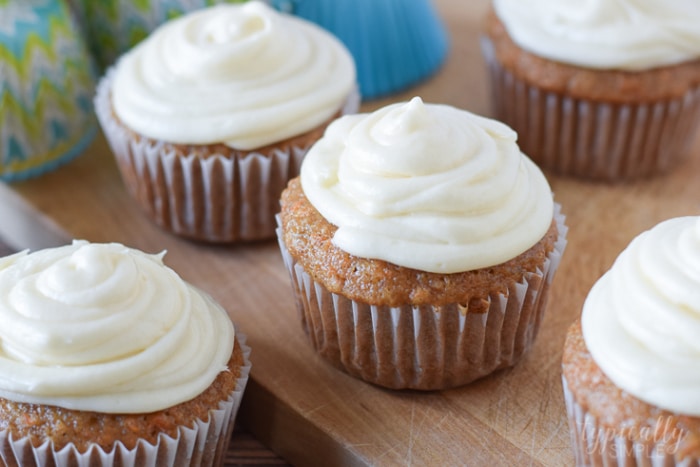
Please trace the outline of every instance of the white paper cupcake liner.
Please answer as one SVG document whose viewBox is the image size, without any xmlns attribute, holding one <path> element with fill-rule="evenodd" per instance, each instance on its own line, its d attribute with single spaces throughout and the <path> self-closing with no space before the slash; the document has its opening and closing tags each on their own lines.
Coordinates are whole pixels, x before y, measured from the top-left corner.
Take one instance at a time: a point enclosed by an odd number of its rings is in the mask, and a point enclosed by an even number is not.
<svg viewBox="0 0 700 467">
<path fill-rule="evenodd" d="M 666 172 L 679 165 L 688 155 L 689 145 L 700 121 L 700 86 L 690 89 L 680 98 L 666 100 L 623 104 L 573 98 L 545 90 L 519 79 L 499 64 L 490 39 L 482 36 L 482 51 L 489 71 L 494 117 L 511 126 L 518 134 L 518 143 L 522 151 L 543 168 L 558 174 L 610 182 L 646 177 Z"/>
<path fill-rule="evenodd" d="M 316 351 L 334 365 L 349 374 L 368 382 L 393 389 L 416 389 L 425 390 L 444 389 L 465 384 L 500 369 L 514 365 L 530 348 L 537 334 L 546 305 L 548 290 L 566 244 L 567 229 L 559 205 L 555 204 L 555 217 L 559 233 L 554 249 L 548 256 L 541 269 L 526 275 L 521 282 L 511 284 L 507 293 L 488 297 L 488 311 L 481 313 L 469 312 L 464 304 L 455 303 L 442 306 L 376 306 L 352 300 L 331 292 L 315 281 L 289 253 L 285 246 L 280 227 L 277 232 L 284 263 L 289 273 L 303 328 Z"/>
<path fill-rule="evenodd" d="M 164 229 L 181 236 L 208 242 L 219 243 L 268 239 L 274 237 L 275 225 L 274 215 L 279 211 L 279 196 L 289 180 L 298 175 L 302 161 L 312 142 L 302 147 L 294 147 L 287 151 L 275 150 L 270 156 L 252 152 L 244 157 L 229 157 L 217 154 L 202 158 L 195 152 L 185 155 L 166 150 L 164 142 L 152 143 L 134 137 L 114 118 L 110 101 L 110 92 L 113 70 L 112 68 L 98 84 L 95 107 L 99 122 L 116 159 L 121 175 L 130 194 L 154 222 Z M 359 107 L 359 93 L 354 91 L 342 110 L 342 114 L 355 113 Z"/>
<path fill-rule="evenodd" d="M 676 466 L 691 467 L 696 467 L 700 465 L 700 459 L 689 457 L 678 459 L 676 455 L 677 451 L 678 434 L 673 432 L 673 428 L 663 427 L 656 433 L 652 432 L 635 437 L 620 432 L 601 425 L 597 418 L 583 408 L 576 400 L 563 375 L 562 383 L 568 418 L 573 449 L 577 466 L 604 467 L 672 467 Z"/>
<path fill-rule="evenodd" d="M 164 435 L 160 435 L 155 445 L 140 440 L 133 449 L 128 449 L 118 441 L 109 453 L 97 445 L 90 446 L 86 452 L 82 453 L 73 444 L 69 444 L 59 451 L 54 450 L 52 443 L 48 441 L 35 448 L 27 438 L 13 439 L 13 435 L 6 430 L 0 431 L 0 461 L 6 466 L 37 467 L 168 467 L 206 467 L 223 465 L 226 452 L 233 430 L 235 420 L 249 376 L 251 365 L 249 357 L 251 349 L 246 344 L 246 336 L 237 331 L 236 338 L 241 346 L 244 357 L 244 363 L 235 389 L 228 398 L 220 403 L 218 408 L 210 411 L 208 420 L 197 420 L 193 427 L 181 427 L 177 438 Z"/>
</svg>

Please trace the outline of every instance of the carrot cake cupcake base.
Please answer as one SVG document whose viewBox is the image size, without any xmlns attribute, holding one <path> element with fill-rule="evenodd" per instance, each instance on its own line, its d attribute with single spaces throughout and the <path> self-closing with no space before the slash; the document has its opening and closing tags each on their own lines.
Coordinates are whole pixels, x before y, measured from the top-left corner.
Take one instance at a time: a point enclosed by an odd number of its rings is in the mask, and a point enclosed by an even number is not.
<svg viewBox="0 0 700 467">
<path fill-rule="evenodd" d="M 688 149 L 700 121 L 700 60 L 638 72 L 588 69 L 542 58 L 517 46 L 492 10 L 487 17 L 485 31 L 481 38 L 482 51 L 489 72 L 494 116 L 516 130 L 519 136 L 518 142 L 523 152 L 544 169 L 557 174 L 610 182 L 642 178 L 666 172 L 679 165 L 688 157 Z"/>
<path fill-rule="evenodd" d="M 144 137 L 125 127 L 114 114 L 110 101 L 110 90 L 114 70 L 110 69 L 98 85 L 95 106 L 99 121 L 116 159 L 119 171 L 128 191 L 148 217 L 165 230 L 187 238 L 215 243 L 262 240 L 273 238 L 276 225 L 274 217 L 279 210 L 279 195 L 289 180 L 299 173 L 301 162 L 308 149 L 322 134 L 330 120 L 313 130 L 280 143 L 249 151 L 238 151 L 222 144 L 201 146 L 193 145 L 177 145 Z M 337 116 L 357 111 L 360 102 L 359 91 L 355 90 Z"/>
<path fill-rule="evenodd" d="M 460 301 L 438 304 L 418 304 L 374 305 L 333 292 L 312 276 L 290 253 L 285 243 L 282 220 L 279 215 L 278 239 L 285 265 L 289 273 L 298 311 L 305 332 L 315 350 L 334 366 L 351 375 L 377 385 L 393 389 L 437 390 L 463 385 L 503 368 L 513 366 L 531 347 L 539 329 L 546 306 L 548 290 L 566 244 L 566 228 L 559 204 L 555 204 L 554 220 L 547 237 L 553 234 L 550 251 L 535 270 L 524 272 L 518 280 L 505 281 L 503 291 L 473 296 L 465 303 Z M 323 237 L 325 228 L 317 233 Z M 330 244 L 330 238 L 323 244 Z"/>
<path fill-rule="evenodd" d="M 235 420 L 247 382 L 251 366 L 245 335 L 236 331 L 234 352 L 229 363 L 229 371 L 220 375 L 203 397 L 218 397 L 218 391 L 223 390 L 230 373 L 235 377 L 235 389 L 221 399 L 216 409 L 203 409 L 196 398 L 173 408 L 150 414 L 103 414 L 12 402 L 0 398 L 0 413 L 4 421 L 0 434 L 0 459 L 3 465 L 24 467 L 63 466 L 131 467 L 136 466 L 221 466 L 232 434 Z M 204 414 L 201 418 L 192 419 L 191 412 Z M 114 438 L 120 434 L 125 438 Z M 45 419 L 51 413 L 51 419 Z"/>
<path fill-rule="evenodd" d="M 577 466 L 598 466 L 696 466 L 700 464 L 700 419 L 673 413 L 659 408 L 642 401 L 619 388 L 605 375 L 592 358 L 583 339 L 580 322 L 576 322 L 570 328 L 567 335 L 563 358 L 563 387 L 571 434 L 571 438 Z"/>
</svg>

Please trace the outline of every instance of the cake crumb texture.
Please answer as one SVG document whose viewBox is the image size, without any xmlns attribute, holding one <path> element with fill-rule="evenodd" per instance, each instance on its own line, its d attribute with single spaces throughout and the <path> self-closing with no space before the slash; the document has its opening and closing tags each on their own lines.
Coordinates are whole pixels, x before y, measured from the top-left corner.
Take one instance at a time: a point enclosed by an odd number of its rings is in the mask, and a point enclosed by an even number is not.
<svg viewBox="0 0 700 467">
<path fill-rule="evenodd" d="M 544 237 L 530 249 L 513 259 L 496 266 L 458 273 L 448 274 L 425 272 L 392 264 L 382 260 L 355 257 L 336 247 L 331 240 L 337 228 L 326 220 L 313 206 L 304 195 L 299 177 L 295 177 L 281 196 L 281 220 L 283 240 L 290 253 L 314 279 L 331 292 L 343 295 L 349 299 L 371 304 L 388 306 L 463 303 L 472 312 L 486 312 L 487 297 L 491 294 L 507 293 L 508 285 L 520 281 L 526 273 L 536 271 L 545 261 L 547 256 L 554 248 L 558 233 L 556 224 L 554 220 Z"/>
<path fill-rule="evenodd" d="M 491 39 L 496 56 L 501 65 L 523 81 L 547 91 L 579 98 L 617 103 L 628 103 L 651 102 L 659 100 L 677 99 L 685 95 L 688 91 L 700 85 L 700 59 L 669 66 L 664 66 L 642 71 L 630 71 L 586 68 L 559 62 L 542 57 L 520 48 L 509 35 L 504 25 L 492 9 L 486 19 L 484 33 Z"/>
<path fill-rule="evenodd" d="M 176 438 L 179 427 L 191 427 L 196 419 L 208 420 L 210 410 L 218 408 L 220 402 L 225 401 L 235 389 L 244 361 L 243 353 L 240 345 L 236 339 L 233 353 L 228 363 L 228 370 L 220 372 L 215 380 L 202 394 L 191 400 L 161 411 L 143 414 L 112 414 L 73 410 L 52 406 L 14 402 L 0 397 L 0 430 L 9 430 L 15 439 L 27 437 L 34 447 L 41 446 L 47 439 L 52 441 L 56 452 L 72 442 L 82 454 L 93 442 L 109 453 L 118 440 L 128 449 L 133 449 L 140 439 L 154 445 L 160 433 Z"/>
<path fill-rule="evenodd" d="M 681 459 L 688 457 L 700 459 L 700 418 L 673 413 L 649 404 L 633 396 L 615 385 L 598 366 L 587 349 L 583 338 L 580 321 L 572 325 L 567 333 L 562 362 L 563 374 L 569 389 L 578 405 L 586 412 L 590 413 L 607 432 L 626 436 L 633 440 L 638 439 L 649 441 L 650 436 L 656 441 L 663 439 L 666 445 L 675 450 L 674 454 Z"/>
</svg>

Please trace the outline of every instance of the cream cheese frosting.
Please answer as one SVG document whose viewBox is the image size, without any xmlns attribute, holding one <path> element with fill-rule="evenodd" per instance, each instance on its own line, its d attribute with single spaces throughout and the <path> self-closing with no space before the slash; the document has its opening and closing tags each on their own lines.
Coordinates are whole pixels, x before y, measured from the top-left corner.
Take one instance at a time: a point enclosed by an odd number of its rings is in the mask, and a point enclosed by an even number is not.
<svg viewBox="0 0 700 467">
<path fill-rule="evenodd" d="M 595 283 L 585 301 L 581 317 L 584 340 L 593 359 L 614 384 L 645 402 L 673 412 L 700 417 L 700 267 L 700 217 L 690 216 L 667 220 L 636 237 L 618 257 L 611 268 Z"/>
<path fill-rule="evenodd" d="M 112 89 L 112 100 L 115 113 L 128 127 L 150 138 L 181 144 L 205 144 L 222 143 L 241 150 L 250 150 L 302 134 L 322 124 L 341 110 L 356 86 L 356 72 L 353 58 L 343 44 L 328 32 L 308 21 L 278 12 L 257 0 L 242 4 L 222 4 L 195 11 L 165 23 L 117 62 Z"/>
<path fill-rule="evenodd" d="M 679 63 L 700 58 L 700 2 L 691 0 L 494 0 L 494 10 L 515 42 L 523 48 L 538 55 L 561 62 L 591 68 L 633 70 L 640 70 Z"/>
<path fill-rule="evenodd" d="M 115 243 L 103 244 L 74 241 L 71 245 L 32 252 L 22 252 L 0 260 L 0 397 L 19 402 L 54 405 L 71 409 L 95 411 L 105 413 L 147 413 L 167 408 L 191 399 L 202 393 L 227 366 L 234 344 L 234 328 L 226 312 L 207 295 L 185 282 L 161 261 L 164 254 L 150 255 Z"/>
<path fill-rule="evenodd" d="M 370 113 L 345 116 L 330 125 L 323 138 L 312 147 L 302 164 L 301 182 L 304 193 L 314 207 L 331 223 L 338 227 L 333 239 L 334 245 L 355 256 L 385 260 L 398 265 L 429 272 L 446 273 L 466 271 L 500 264 L 522 253 L 539 241 L 550 227 L 553 217 L 553 200 L 551 190 L 543 174 L 531 160 L 521 153 L 516 143 L 516 133 L 504 124 L 446 105 L 424 103 L 418 96 L 408 102 L 392 104 Z"/>
</svg>

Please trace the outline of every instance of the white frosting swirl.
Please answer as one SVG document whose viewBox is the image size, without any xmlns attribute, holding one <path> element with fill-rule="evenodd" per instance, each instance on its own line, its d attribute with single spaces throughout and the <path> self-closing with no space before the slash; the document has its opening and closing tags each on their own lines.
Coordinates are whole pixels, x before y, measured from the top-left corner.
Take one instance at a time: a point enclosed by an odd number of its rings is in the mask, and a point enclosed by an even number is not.
<svg viewBox="0 0 700 467">
<path fill-rule="evenodd" d="M 117 244 L 93 244 L 77 240 L 71 245 L 29 253 L 25 252 L 0 259 L 0 396 L 14 401 L 54 405 L 71 409 L 96 411 L 106 413 L 145 413 L 163 409 L 191 399 L 203 392 L 225 368 L 233 350 L 234 328 L 226 312 L 209 297 L 186 283 L 172 270 L 162 263 L 162 255 L 151 255 Z"/>
<path fill-rule="evenodd" d="M 594 360 L 607 376 L 619 387 L 647 403 L 685 415 L 700 416 L 700 267 L 700 217 L 681 217 L 665 221 L 636 237 L 619 256 L 611 268 L 593 286 L 584 304 L 582 315 L 582 329 L 585 342 Z"/>
<path fill-rule="evenodd" d="M 341 42 L 324 30 L 308 21 L 280 13 L 256 0 L 241 5 L 223 4 L 195 11 L 164 24 L 118 61 L 112 89 L 113 104 L 116 115 L 130 128 L 151 138 L 182 144 L 201 144 L 224 143 L 237 149 L 250 150 L 304 133 L 318 126 L 340 111 L 356 85 L 354 60 Z"/>
<path fill-rule="evenodd" d="M 679 63 L 700 58 L 700 1 L 691 0 L 494 0 L 495 11 L 516 43 L 525 49 L 544 57 L 562 62 L 585 67 L 607 69 L 638 70 Z"/>
<path fill-rule="evenodd" d="M 393 104 L 371 113 L 346 116 L 331 124 L 323 138 L 312 147 L 302 165 L 301 180 L 304 193 L 315 208 L 330 222 L 338 227 L 333 240 L 338 247 L 355 256 L 382 259 L 398 265 L 431 272 L 450 273 L 476 269 L 502 263 L 524 252 L 542 238 L 550 226 L 553 216 L 553 201 L 550 187 L 542 173 L 517 147 L 515 132 L 505 125 L 450 106 L 424 103 L 417 97 L 407 103 Z"/>
</svg>

